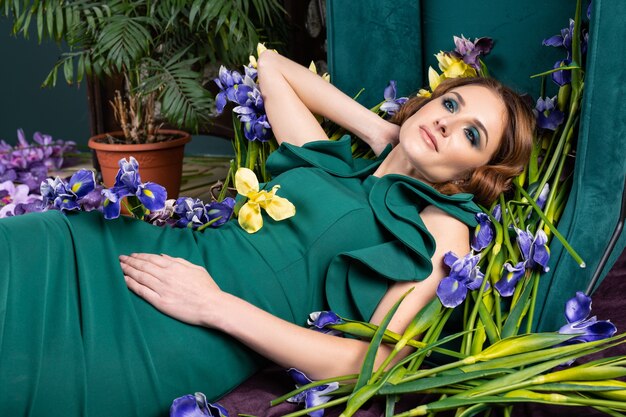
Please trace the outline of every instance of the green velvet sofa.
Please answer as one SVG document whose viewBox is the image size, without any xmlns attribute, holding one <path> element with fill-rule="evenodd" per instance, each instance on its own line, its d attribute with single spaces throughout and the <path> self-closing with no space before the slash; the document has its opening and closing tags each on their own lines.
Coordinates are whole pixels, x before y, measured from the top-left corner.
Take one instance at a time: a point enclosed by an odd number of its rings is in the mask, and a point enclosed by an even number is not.
<svg viewBox="0 0 626 417">
<path fill-rule="evenodd" d="M 462 34 L 469 38 L 488 36 L 496 41 L 495 49 L 486 60 L 492 75 L 507 84 L 536 98 L 540 88 L 540 80 L 528 76 L 550 69 L 563 52 L 540 45 L 542 40 L 555 34 L 568 25 L 568 18 L 573 17 L 576 2 L 572 0 L 529 1 L 495 0 L 473 1 L 448 0 L 327 0 L 329 69 L 334 84 L 350 95 L 355 95 L 361 88 L 365 88 L 359 99 L 369 107 L 382 100 L 382 91 L 391 78 L 397 81 L 400 95 L 408 95 L 425 85 L 428 66 L 436 66 L 435 53 L 453 48 L 452 36 Z M 542 277 L 537 311 L 534 325 L 536 330 L 555 330 L 565 322 L 562 314 L 564 302 L 578 290 L 585 291 L 617 225 L 626 171 L 626 40 L 626 0 L 593 0 L 591 16 L 585 92 L 578 138 L 574 184 L 559 229 L 586 262 L 587 267 L 582 270 L 556 240 L 552 247 L 551 271 Z M 603 273 L 607 272 L 626 244 L 626 234 L 622 234 L 603 269 Z"/>
</svg>

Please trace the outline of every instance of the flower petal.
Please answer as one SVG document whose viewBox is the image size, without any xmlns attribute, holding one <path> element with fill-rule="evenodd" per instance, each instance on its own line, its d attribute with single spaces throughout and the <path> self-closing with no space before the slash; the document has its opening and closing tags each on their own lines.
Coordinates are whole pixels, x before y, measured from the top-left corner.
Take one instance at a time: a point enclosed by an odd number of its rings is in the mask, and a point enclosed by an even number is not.
<svg viewBox="0 0 626 417">
<path fill-rule="evenodd" d="M 502 297 L 507 297 L 512 296 L 515 290 L 515 287 L 520 278 L 524 276 L 525 272 L 525 262 L 518 262 L 514 267 L 508 262 L 504 264 L 504 268 L 506 272 L 498 282 L 494 285 L 495 289 L 499 292 Z"/>
<path fill-rule="evenodd" d="M 301 386 L 306 385 L 312 382 L 312 380 L 306 376 L 303 372 L 295 368 L 291 368 L 287 370 L 287 372 L 297 385 Z"/>
<path fill-rule="evenodd" d="M 295 215 L 296 211 L 295 207 L 290 201 L 285 198 L 277 196 L 273 196 L 272 198 L 263 204 L 266 211 L 271 218 L 277 221 L 280 221 L 291 217 Z"/>
<path fill-rule="evenodd" d="M 450 251 L 448 251 L 448 252 L 444 254 L 443 262 L 449 267 L 453 267 L 452 266 L 459 258 L 454 252 Z"/>
<path fill-rule="evenodd" d="M 317 312 L 310 313 L 307 324 L 316 328 L 321 329 L 328 325 L 342 323 L 343 321 L 338 315 L 331 311 L 321 311 Z"/>
<path fill-rule="evenodd" d="M 249 201 L 242 206 L 239 212 L 238 217 L 238 221 L 240 225 L 246 232 L 250 233 L 254 233 L 258 231 L 263 225 L 263 221 L 261 213 L 259 204 Z"/>
<path fill-rule="evenodd" d="M 489 218 L 485 213 L 479 213 L 475 215 L 479 223 L 475 229 L 473 238 L 471 246 L 475 251 L 481 251 L 489 245 L 493 239 L 495 233 L 493 227 Z"/>
<path fill-rule="evenodd" d="M 395 100 L 396 96 L 396 81 L 394 80 L 390 80 L 388 86 L 384 89 L 384 93 L 383 95 L 385 100 L 388 101 Z"/>
<path fill-rule="evenodd" d="M 105 190 L 104 196 L 105 196 L 102 208 L 103 208 L 103 212 L 105 219 L 114 219 L 119 217 L 121 208 L 120 206 L 121 200 L 116 197 L 114 193 L 106 193 L 110 190 Z"/>
<path fill-rule="evenodd" d="M 549 262 L 550 258 L 550 252 L 548 246 L 546 245 L 547 241 L 547 236 L 544 231 L 540 229 L 537 232 L 535 238 L 533 242 L 532 261 L 539 265 L 543 267 L 544 272 L 548 272 L 550 268 L 547 266 Z"/>
<path fill-rule="evenodd" d="M 591 298 L 580 291 L 577 291 L 575 296 L 566 302 L 565 311 L 565 315 L 568 323 L 572 323 L 579 322 L 587 318 L 591 312 L 591 305 L 592 301 Z"/>
<path fill-rule="evenodd" d="M 533 237 L 531 233 L 517 228 L 514 228 L 518 236 L 517 241 L 518 246 L 522 255 L 525 260 L 529 260 L 531 253 L 531 246 L 533 241 Z"/>
<path fill-rule="evenodd" d="M 305 403 L 305 408 L 309 408 L 324 404 L 330 400 L 331 398 L 328 394 L 338 389 L 339 385 L 336 381 L 328 384 L 313 388 L 306 391 Z M 324 411 L 325 410 L 321 409 L 308 413 L 311 417 L 321 417 L 324 415 Z"/>
<path fill-rule="evenodd" d="M 259 192 L 259 183 L 257 178 L 253 171 L 247 168 L 239 168 L 235 175 L 235 186 L 237 191 L 240 195 L 247 196 L 252 192 Z"/>
<path fill-rule="evenodd" d="M 450 277 L 445 277 L 439 284 L 436 292 L 442 304 L 446 307 L 453 308 L 461 304 L 467 296 L 467 288 L 458 281 Z"/>
<path fill-rule="evenodd" d="M 69 185 L 70 190 L 79 198 L 83 197 L 95 189 L 95 177 L 93 171 L 85 169 L 82 169 L 77 172 L 70 178 Z"/>
<path fill-rule="evenodd" d="M 211 225 L 211 227 L 218 227 L 222 225 L 228 221 L 232 215 L 234 206 L 236 201 L 230 197 L 226 197 L 222 202 L 213 202 L 207 205 L 206 206 L 206 211 L 209 221 L 216 219 Z"/>
<path fill-rule="evenodd" d="M 165 206 L 165 202 L 167 198 L 167 193 L 164 187 L 158 184 L 150 182 L 146 182 L 148 183 L 142 184 L 138 187 L 137 196 L 140 201 L 148 210 L 153 211 L 161 210 Z"/>
</svg>

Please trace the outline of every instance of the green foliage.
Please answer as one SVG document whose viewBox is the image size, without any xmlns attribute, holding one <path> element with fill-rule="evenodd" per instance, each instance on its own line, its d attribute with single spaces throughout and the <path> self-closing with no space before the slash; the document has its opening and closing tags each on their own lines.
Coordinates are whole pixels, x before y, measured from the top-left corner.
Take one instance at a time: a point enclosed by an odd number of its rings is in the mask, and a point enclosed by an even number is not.
<svg viewBox="0 0 626 417">
<path fill-rule="evenodd" d="M 213 108 L 213 98 L 203 85 L 203 70 L 208 63 L 240 64 L 247 61 L 248 53 L 258 44 L 260 31 L 268 31 L 283 11 L 279 0 L 163 0 L 159 1 L 139 0 L 113 0 L 103 1 L 81 0 L 0 0 L 0 15 L 13 18 L 13 33 L 28 38 L 35 28 L 38 42 L 48 39 L 66 42 L 70 50 L 61 56 L 43 82 L 43 86 L 56 86 L 59 70 L 68 84 L 79 83 L 87 76 L 103 77 L 124 74 L 128 80 L 131 94 L 141 97 L 155 93 L 161 103 L 161 113 L 168 122 L 178 127 L 196 130 L 207 123 Z"/>
</svg>

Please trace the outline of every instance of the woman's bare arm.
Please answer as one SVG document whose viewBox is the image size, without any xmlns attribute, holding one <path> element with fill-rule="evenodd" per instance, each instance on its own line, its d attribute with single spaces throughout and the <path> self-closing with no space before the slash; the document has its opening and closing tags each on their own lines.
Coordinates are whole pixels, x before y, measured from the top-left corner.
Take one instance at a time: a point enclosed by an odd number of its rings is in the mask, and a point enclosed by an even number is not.
<svg viewBox="0 0 626 417">
<path fill-rule="evenodd" d="M 364 341 L 327 335 L 289 323 L 233 295 L 221 291 L 204 268 L 190 263 L 184 259 L 148 254 L 137 254 L 129 257 L 121 257 L 121 264 L 129 288 L 164 313 L 187 323 L 218 329 L 236 338 L 254 350 L 284 367 L 296 367 L 314 379 L 358 373 L 369 344 Z M 388 328 L 401 333 L 417 312 L 433 298 L 439 281 L 445 274 L 441 260 L 445 251 L 452 250 L 460 254 L 468 251 L 468 230 L 464 225 L 437 209 L 427 207 L 422 214 L 423 221 L 437 241 L 437 249 L 433 258 L 433 274 L 422 282 L 397 283 L 391 286 L 377 308 L 371 321 L 378 324 L 393 304 L 411 287 L 415 287 L 401 305 Z M 389 347 L 382 347 L 379 352 L 376 363 L 381 364 L 389 351 Z"/>
<path fill-rule="evenodd" d="M 310 141 L 327 139 L 327 136 L 315 118 L 314 114 L 326 117 L 360 137 L 379 155 L 388 143 L 396 144 L 400 127 L 384 120 L 306 68 L 270 50 L 261 53 L 258 63 L 258 77 L 267 115 L 278 143 L 285 141 L 299 146 Z"/>
</svg>

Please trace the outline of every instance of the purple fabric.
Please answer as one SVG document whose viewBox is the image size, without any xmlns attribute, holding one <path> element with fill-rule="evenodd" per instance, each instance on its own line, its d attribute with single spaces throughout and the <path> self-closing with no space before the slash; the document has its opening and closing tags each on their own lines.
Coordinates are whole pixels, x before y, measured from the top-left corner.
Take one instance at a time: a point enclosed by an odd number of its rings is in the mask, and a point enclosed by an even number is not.
<svg viewBox="0 0 626 417">
<path fill-rule="evenodd" d="M 269 406 L 270 401 L 289 392 L 295 386 L 285 370 L 271 365 L 250 378 L 219 401 L 228 411 L 231 416 L 242 414 L 250 414 L 258 416 L 277 417 L 301 409 L 299 405 L 291 404 L 286 402 L 274 407 Z M 593 314 L 602 319 L 610 319 L 617 327 L 620 333 L 626 331 L 626 263 L 626 249 L 621 255 L 609 273 L 593 296 Z M 578 415 L 592 417 L 607 415 L 591 408 L 549 406 L 537 404 L 515 406 L 513 417 L 531 416 L 536 417 L 569 417 L 574 412 Z M 375 400 L 367 403 L 355 416 L 360 417 L 384 417 L 384 401 Z M 409 396 L 402 399 L 396 408 L 396 413 L 413 408 L 422 403 L 433 401 L 435 397 Z M 626 355 L 626 343 L 607 350 L 587 357 L 585 361 L 616 355 Z M 343 407 L 335 407 L 325 412 L 325 417 L 338 417 Z M 442 417 L 449 414 L 441 413 Z"/>
</svg>

